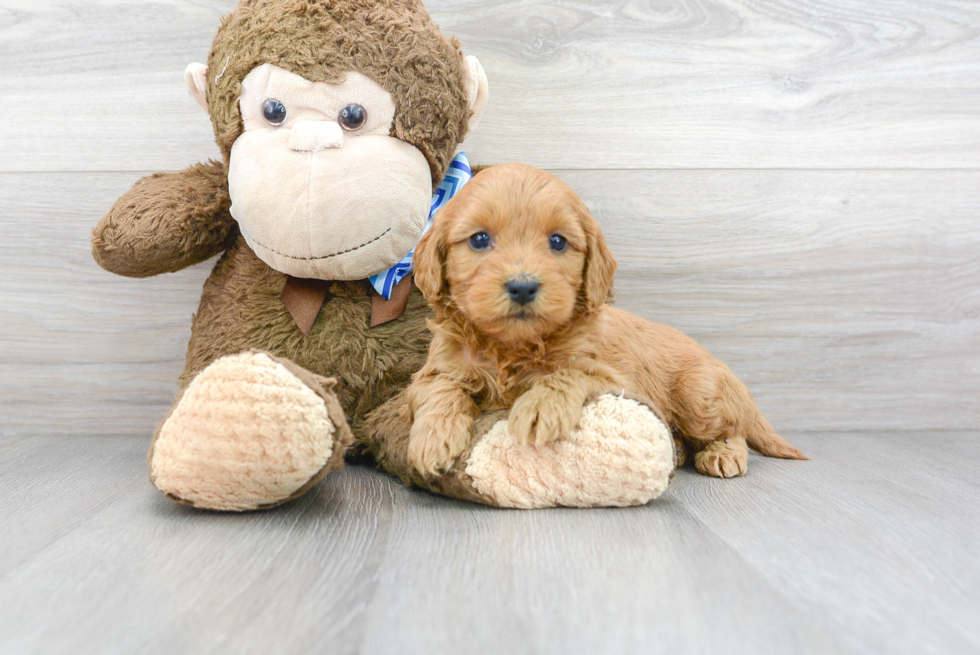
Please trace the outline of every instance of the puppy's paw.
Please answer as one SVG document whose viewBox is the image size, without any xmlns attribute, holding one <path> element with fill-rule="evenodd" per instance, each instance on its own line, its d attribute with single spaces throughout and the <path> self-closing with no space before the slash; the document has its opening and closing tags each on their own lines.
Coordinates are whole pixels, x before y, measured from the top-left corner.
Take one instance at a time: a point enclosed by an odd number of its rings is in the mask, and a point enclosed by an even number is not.
<svg viewBox="0 0 980 655">
<path fill-rule="evenodd" d="M 458 416 L 435 419 L 417 419 L 412 425 L 408 447 L 408 463 L 426 477 L 435 477 L 449 470 L 459 456 L 470 445 L 472 430 L 472 418 Z"/>
<path fill-rule="evenodd" d="M 582 407 L 569 402 L 566 397 L 550 389 L 534 387 L 519 397 L 510 411 L 508 420 L 510 433 L 522 443 L 540 445 L 566 437 L 579 422 L 582 412 Z"/>
<path fill-rule="evenodd" d="M 745 439 L 728 438 L 727 440 L 721 440 L 710 442 L 701 450 L 695 454 L 695 467 L 700 473 L 715 477 L 729 478 L 744 475 L 747 469 L 748 451 Z"/>
</svg>

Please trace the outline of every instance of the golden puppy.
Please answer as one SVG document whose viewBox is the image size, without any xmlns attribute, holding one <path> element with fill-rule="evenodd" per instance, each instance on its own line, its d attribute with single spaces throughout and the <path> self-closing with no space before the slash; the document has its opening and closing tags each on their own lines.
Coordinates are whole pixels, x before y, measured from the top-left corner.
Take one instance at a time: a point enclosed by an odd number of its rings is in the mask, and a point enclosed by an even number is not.
<svg viewBox="0 0 980 655">
<path fill-rule="evenodd" d="M 415 375 L 408 391 L 408 412 L 413 421 L 409 445 L 409 462 L 426 475 L 435 475 L 449 467 L 470 443 L 473 422 L 482 410 L 509 408 L 509 430 L 523 443 L 543 444 L 566 435 L 577 425 L 586 399 L 594 393 L 623 390 L 646 397 L 661 409 L 670 427 L 694 443 L 696 469 L 705 474 L 722 478 L 745 474 L 749 446 L 765 455 L 804 460 L 802 453 L 775 433 L 747 389 L 726 366 L 678 330 L 649 322 L 606 304 L 616 266 L 597 223 L 577 195 L 556 177 L 524 164 L 505 164 L 482 171 L 437 214 L 434 225 L 416 247 L 414 280 L 434 309 L 433 336 L 426 365 Z"/>
</svg>

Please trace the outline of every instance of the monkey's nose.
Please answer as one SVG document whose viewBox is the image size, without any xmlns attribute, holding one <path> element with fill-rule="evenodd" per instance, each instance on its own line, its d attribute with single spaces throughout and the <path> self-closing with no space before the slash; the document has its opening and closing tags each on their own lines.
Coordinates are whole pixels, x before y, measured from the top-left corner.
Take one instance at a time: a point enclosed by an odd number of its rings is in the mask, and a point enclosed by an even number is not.
<svg viewBox="0 0 980 655">
<path fill-rule="evenodd" d="M 295 151 L 306 152 L 317 152 L 329 148 L 338 148 L 344 146 L 344 135 L 341 127 L 336 121 L 298 121 L 290 129 L 289 147 Z"/>
<path fill-rule="evenodd" d="M 526 305 L 534 300 L 539 289 L 539 282 L 533 278 L 522 277 L 509 280 L 505 283 L 505 287 L 512 301 L 520 305 Z"/>
</svg>

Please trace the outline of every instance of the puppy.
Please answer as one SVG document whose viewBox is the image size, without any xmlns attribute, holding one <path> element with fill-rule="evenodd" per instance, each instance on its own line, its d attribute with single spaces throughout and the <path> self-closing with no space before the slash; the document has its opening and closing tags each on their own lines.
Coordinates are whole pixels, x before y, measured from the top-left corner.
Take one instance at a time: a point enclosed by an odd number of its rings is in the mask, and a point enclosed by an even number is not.
<svg viewBox="0 0 980 655">
<path fill-rule="evenodd" d="M 747 389 L 727 367 L 688 337 L 674 329 L 649 322 L 607 304 L 616 264 L 596 222 L 577 195 L 556 177 L 527 165 L 509 164 L 484 169 L 437 214 L 434 225 L 419 243 L 414 258 L 415 282 L 434 309 L 433 336 L 427 361 L 408 389 L 408 415 L 413 421 L 409 444 L 409 462 L 425 475 L 439 475 L 470 445 L 473 421 L 484 410 L 509 408 L 509 430 L 523 443 L 540 445 L 567 435 L 577 425 L 586 399 L 595 393 L 627 391 L 647 398 L 660 408 L 671 428 L 694 444 L 696 469 L 706 475 L 728 478 L 746 473 L 749 446 L 767 456 L 806 460 L 802 453 L 775 433 Z"/>
</svg>

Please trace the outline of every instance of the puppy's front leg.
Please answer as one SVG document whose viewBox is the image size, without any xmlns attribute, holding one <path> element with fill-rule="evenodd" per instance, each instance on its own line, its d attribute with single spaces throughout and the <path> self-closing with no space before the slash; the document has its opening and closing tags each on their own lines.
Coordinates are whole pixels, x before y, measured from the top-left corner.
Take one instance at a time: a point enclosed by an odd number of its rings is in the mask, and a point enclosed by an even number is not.
<svg viewBox="0 0 980 655">
<path fill-rule="evenodd" d="M 436 476 L 448 470 L 470 443 L 473 423 L 480 411 L 471 396 L 455 382 L 441 375 L 432 375 L 415 380 L 409 388 L 409 407 L 413 417 L 408 448 L 408 463 L 426 476 Z"/>
<path fill-rule="evenodd" d="M 611 377 L 577 369 L 567 369 L 548 374 L 539 380 L 526 392 L 517 399 L 509 414 L 509 431 L 523 444 L 533 443 L 539 445 L 566 437 L 579 422 L 584 404 L 589 395 L 595 392 L 611 390 L 620 386 Z"/>
</svg>

